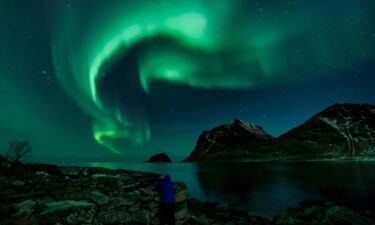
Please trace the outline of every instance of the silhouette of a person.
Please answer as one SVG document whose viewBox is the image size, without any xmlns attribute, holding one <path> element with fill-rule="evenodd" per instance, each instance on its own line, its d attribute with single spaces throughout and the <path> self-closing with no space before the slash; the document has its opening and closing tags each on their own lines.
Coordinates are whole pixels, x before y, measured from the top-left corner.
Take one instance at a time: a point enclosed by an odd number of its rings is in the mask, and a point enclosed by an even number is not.
<svg viewBox="0 0 375 225">
<path fill-rule="evenodd" d="M 172 181 L 170 175 L 165 175 L 163 180 L 159 182 L 156 184 L 156 188 L 159 192 L 161 196 L 160 211 L 160 224 L 163 225 L 175 225 L 175 218 L 174 214 L 175 202 L 175 195 Z"/>
</svg>

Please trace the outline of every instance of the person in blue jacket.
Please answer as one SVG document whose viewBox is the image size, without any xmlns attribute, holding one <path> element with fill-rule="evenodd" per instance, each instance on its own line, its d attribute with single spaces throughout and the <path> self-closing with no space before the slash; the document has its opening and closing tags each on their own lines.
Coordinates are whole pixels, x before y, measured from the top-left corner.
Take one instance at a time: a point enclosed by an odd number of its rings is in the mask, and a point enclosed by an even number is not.
<svg viewBox="0 0 375 225">
<path fill-rule="evenodd" d="M 168 224 L 166 225 L 175 225 L 175 218 L 174 214 L 175 208 L 174 210 L 175 202 L 175 195 L 172 181 L 170 175 L 165 175 L 163 180 L 159 182 L 156 184 L 156 188 L 159 192 L 161 196 L 160 210 L 161 214 L 160 223 L 162 225 Z"/>
</svg>

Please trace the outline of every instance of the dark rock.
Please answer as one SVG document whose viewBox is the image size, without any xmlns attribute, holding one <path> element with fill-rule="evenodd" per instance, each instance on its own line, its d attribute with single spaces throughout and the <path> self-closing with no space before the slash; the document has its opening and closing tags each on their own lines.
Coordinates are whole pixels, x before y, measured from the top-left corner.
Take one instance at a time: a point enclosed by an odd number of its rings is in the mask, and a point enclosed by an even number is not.
<svg viewBox="0 0 375 225">
<path fill-rule="evenodd" d="M 274 220 L 276 223 L 277 224 L 292 224 L 299 225 L 306 224 L 306 219 L 307 219 L 304 215 L 304 213 L 296 209 L 292 208 L 286 208 L 281 214 L 277 216 Z M 310 215 L 308 218 L 311 219 Z"/>
<path fill-rule="evenodd" d="M 109 200 L 108 196 L 107 196 L 100 192 L 96 191 L 95 191 L 91 193 L 91 197 L 92 201 L 98 204 L 99 205 L 103 205 L 108 203 L 109 201 Z"/>
<path fill-rule="evenodd" d="M 17 180 L 15 181 L 13 181 L 12 184 L 17 187 L 24 186 L 25 184 L 25 182 Z"/>
<path fill-rule="evenodd" d="M 188 199 L 188 206 L 190 214 L 188 224 L 203 224 L 201 225 L 208 224 L 241 224 L 246 225 L 244 224 L 265 225 L 271 225 L 275 223 L 265 218 L 259 217 L 252 217 L 248 216 L 248 212 L 235 209 L 235 208 L 228 205 L 216 203 L 201 202 L 193 199 Z"/>
<path fill-rule="evenodd" d="M 130 214 L 126 212 L 122 211 L 114 210 L 110 210 L 112 211 L 107 211 L 99 212 L 97 216 L 98 221 L 99 221 L 104 224 L 124 224 L 128 223 L 132 221 L 132 218 Z"/>
<path fill-rule="evenodd" d="M 70 200 L 66 201 L 59 201 L 46 204 L 46 207 L 38 216 L 40 224 L 56 224 L 57 222 L 71 224 L 92 224 L 93 221 L 96 214 L 96 205 L 92 203 L 85 201 L 73 201 Z"/>
<path fill-rule="evenodd" d="M 27 218 L 33 213 L 34 209 L 35 205 L 36 207 L 36 202 L 32 200 L 28 200 L 24 201 L 15 205 L 16 213 L 12 215 L 12 217 L 17 218 Z"/>
<path fill-rule="evenodd" d="M 280 214 L 274 218 L 275 223 L 285 225 L 285 224 L 302 225 L 315 225 L 319 224 L 326 225 L 345 225 L 343 224 L 367 225 L 374 224 L 375 220 L 368 217 L 365 213 L 361 212 L 345 207 L 337 205 L 330 203 L 317 202 L 317 205 L 310 202 L 308 205 L 300 204 L 301 206 L 297 208 L 288 208 Z"/>
<path fill-rule="evenodd" d="M 1 219 L 5 219 L 9 218 L 9 217 L 17 212 L 16 208 L 12 205 L 8 205 L 0 204 L 0 222 L 1 220 Z"/>
<path fill-rule="evenodd" d="M 142 224 L 149 224 L 150 220 L 150 212 L 144 210 L 140 210 L 135 212 L 134 212 L 132 216 L 132 217 L 134 221 L 134 222 Z"/>
<path fill-rule="evenodd" d="M 210 225 L 211 223 L 208 218 L 204 215 L 201 215 L 197 217 L 193 216 L 191 219 L 196 223 L 200 225 Z"/>
<path fill-rule="evenodd" d="M 32 171 L 36 171 L 43 172 L 50 175 L 61 176 L 62 176 L 62 174 L 57 165 L 43 164 L 29 164 L 25 165 L 25 168 Z"/>
<path fill-rule="evenodd" d="M 185 224 L 188 219 L 187 214 L 188 216 L 188 205 L 187 203 L 188 197 L 186 184 L 180 182 L 176 182 L 174 186 L 175 194 L 175 219 L 177 224 Z"/>
<path fill-rule="evenodd" d="M 112 207 L 125 206 L 129 206 L 133 204 L 135 200 L 133 199 L 126 198 L 122 197 L 117 197 L 113 198 L 110 198 L 108 204 L 114 206 Z"/>
<path fill-rule="evenodd" d="M 147 162 L 172 162 L 168 155 L 165 153 L 161 153 L 156 155 L 155 155 L 150 158 Z"/>
<path fill-rule="evenodd" d="M 0 173 L 1 175 L 1 171 L 4 169 L 10 169 L 12 166 L 11 162 L 6 158 L 1 155 L 0 156 Z"/>
<path fill-rule="evenodd" d="M 322 224 L 347 224 L 366 225 L 375 224 L 375 220 L 372 220 L 368 218 L 363 214 L 355 211 L 346 207 L 338 206 L 332 206 L 328 208 L 328 209 L 325 216 L 322 221 Z"/>
</svg>

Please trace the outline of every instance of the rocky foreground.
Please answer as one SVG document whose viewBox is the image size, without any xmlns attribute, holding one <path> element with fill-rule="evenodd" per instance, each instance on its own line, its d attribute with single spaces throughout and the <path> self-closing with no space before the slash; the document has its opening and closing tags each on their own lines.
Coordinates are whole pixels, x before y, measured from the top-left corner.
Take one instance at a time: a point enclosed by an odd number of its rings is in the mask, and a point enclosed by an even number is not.
<svg viewBox="0 0 375 225">
<path fill-rule="evenodd" d="M 160 175 L 152 173 L 118 170 L 113 170 L 102 168 L 72 167 L 64 167 L 41 164 L 13 164 L 0 156 L 0 225 L 16 224 L 45 225 L 49 224 L 58 225 L 75 225 L 82 224 L 86 225 L 135 224 L 159 224 L 159 195 L 154 188 L 154 184 L 161 179 Z M 362 212 L 330 203 L 316 202 L 304 202 L 297 208 L 289 208 L 275 217 L 272 221 L 261 217 L 252 216 L 250 212 L 235 210 L 234 205 L 202 202 L 192 199 L 188 199 L 186 185 L 176 182 L 175 186 L 176 198 L 176 209 L 175 213 L 177 224 L 195 225 L 224 224 L 249 224 L 260 225 L 283 224 L 354 224 L 365 225 L 375 224 L 374 213 L 370 211 Z"/>
</svg>

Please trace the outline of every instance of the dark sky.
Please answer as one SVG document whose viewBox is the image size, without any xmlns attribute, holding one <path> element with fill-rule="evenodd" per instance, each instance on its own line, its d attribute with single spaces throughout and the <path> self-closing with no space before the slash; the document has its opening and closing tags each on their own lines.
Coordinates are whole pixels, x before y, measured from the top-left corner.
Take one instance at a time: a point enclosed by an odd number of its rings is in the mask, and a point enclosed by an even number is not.
<svg viewBox="0 0 375 225">
<path fill-rule="evenodd" d="M 375 103 L 374 75 L 375 37 L 374 1 L 357 0 L 323 1 L 255 1 L 241 0 L 225 1 L 183 0 L 157 1 L 87 1 L 39 0 L 19 1 L 1 0 L 0 5 L 0 142 L 3 147 L 11 139 L 28 139 L 33 144 L 33 159 L 54 161 L 71 160 L 111 160 L 119 158 L 144 160 L 154 153 L 166 152 L 179 161 L 189 154 L 202 130 L 211 128 L 237 118 L 262 126 L 270 135 L 277 136 L 302 123 L 314 114 L 335 103 Z"/>
</svg>

